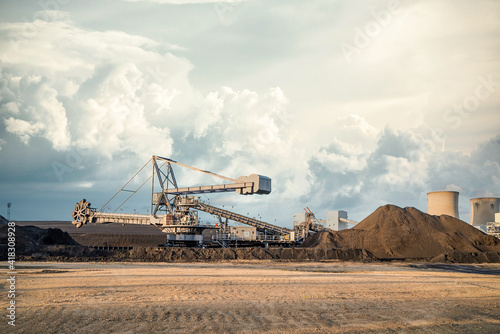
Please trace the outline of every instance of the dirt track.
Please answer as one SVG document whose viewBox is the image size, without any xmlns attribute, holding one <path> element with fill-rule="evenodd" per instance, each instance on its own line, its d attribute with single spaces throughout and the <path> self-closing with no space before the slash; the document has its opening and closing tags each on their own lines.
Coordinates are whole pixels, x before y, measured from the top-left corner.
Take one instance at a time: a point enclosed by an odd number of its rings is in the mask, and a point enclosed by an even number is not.
<svg viewBox="0 0 500 334">
<path fill-rule="evenodd" d="M 261 333 L 354 333 L 377 332 L 432 333 L 497 333 L 500 326 L 500 265 L 466 266 L 447 265 L 430 268 L 425 264 L 370 264 L 335 262 L 309 263 L 278 263 L 269 261 L 233 262 L 228 263 L 202 264 L 88 263 L 18 263 L 17 333 L 32 333 L 35 327 L 39 333 L 165 333 L 234 333 L 238 332 Z M 1 321 L 0 332 L 7 332 L 6 321 Z M 5 305 L 6 294 L 2 292 L 1 299 Z"/>
</svg>

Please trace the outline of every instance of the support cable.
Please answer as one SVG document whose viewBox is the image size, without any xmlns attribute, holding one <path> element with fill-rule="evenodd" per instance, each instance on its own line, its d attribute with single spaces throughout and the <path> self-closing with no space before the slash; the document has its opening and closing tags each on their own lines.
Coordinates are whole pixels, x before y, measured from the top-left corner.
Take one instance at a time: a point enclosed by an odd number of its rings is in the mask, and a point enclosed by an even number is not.
<svg viewBox="0 0 500 334">
<path fill-rule="evenodd" d="M 133 191 L 131 195 L 120 204 L 113 212 L 114 213 L 126 202 L 135 194 L 136 194 L 139 189 L 140 191 L 140 189 L 144 184 L 150 180 L 152 176 L 150 176 L 134 191 Z"/>
<path fill-rule="evenodd" d="M 98 212 L 102 212 L 101 210 L 112 200 L 133 180 L 137 174 L 138 174 L 147 166 L 152 159 L 153 158 L 150 158 L 132 177 L 126 182 L 124 186 L 123 186 L 99 209 Z"/>
</svg>

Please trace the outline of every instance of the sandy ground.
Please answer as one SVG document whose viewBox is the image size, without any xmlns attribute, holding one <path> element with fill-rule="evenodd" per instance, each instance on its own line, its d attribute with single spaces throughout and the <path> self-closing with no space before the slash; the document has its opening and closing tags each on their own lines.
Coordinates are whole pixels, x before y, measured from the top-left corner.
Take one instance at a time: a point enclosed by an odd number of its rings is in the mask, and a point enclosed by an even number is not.
<svg viewBox="0 0 500 334">
<path fill-rule="evenodd" d="M 6 316 L 2 314 L 0 328 L 2 333 L 273 333 L 500 333 L 500 265 L 464 266 L 446 265 L 429 268 L 426 264 L 369 264 L 336 262 L 308 263 L 251 262 L 247 261 L 209 264 L 121 263 L 17 263 L 16 305 L 17 315 L 15 332 L 7 323 Z M 2 287 L 0 299 L 4 314 L 7 303 L 6 271 L 2 270 Z"/>
</svg>

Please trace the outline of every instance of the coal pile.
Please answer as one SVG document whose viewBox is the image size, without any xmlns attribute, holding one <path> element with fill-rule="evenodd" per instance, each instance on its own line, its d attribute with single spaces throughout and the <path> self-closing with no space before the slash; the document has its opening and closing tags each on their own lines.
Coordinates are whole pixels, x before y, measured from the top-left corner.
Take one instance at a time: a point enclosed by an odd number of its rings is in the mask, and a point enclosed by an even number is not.
<svg viewBox="0 0 500 334">
<path fill-rule="evenodd" d="M 54 245 L 72 245 L 77 246 L 79 244 L 69 236 L 69 234 L 59 229 L 54 228 L 44 229 L 33 226 L 16 226 L 15 231 L 16 255 L 30 254 L 36 252 L 42 251 L 45 246 Z M 8 229 L 8 224 L 0 224 L 0 244 L 5 245 L 7 244 Z M 6 256 L 3 247 L 1 256 L 2 260 Z"/>
<path fill-rule="evenodd" d="M 340 249 L 360 249 L 367 250 L 376 257 L 382 259 L 432 259 L 450 262 L 500 262 L 500 240 L 492 236 L 487 235 L 470 225 L 456 218 L 447 215 L 437 216 L 426 214 L 413 207 L 402 208 L 392 205 L 386 205 L 379 208 L 352 229 L 335 232 L 321 232 L 310 237 L 304 242 L 303 247 L 314 247 Z"/>
<path fill-rule="evenodd" d="M 62 230 L 53 228 L 45 229 L 33 226 L 16 226 L 16 254 L 19 260 L 74 261 L 134 261 L 157 262 L 186 262 L 240 260 L 316 261 L 331 260 L 371 262 L 381 260 L 421 260 L 454 263 L 469 263 L 500 262 L 500 240 L 486 234 L 458 219 L 448 216 L 432 216 L 410 207 L 404 209 L 389 204 L 378 209 L 352 229 L 335 232 L 322 232 L 309 237 L 300 248 L 240 248 L 236 249 L 210 248 L 157 247 L 165 241 L 164 235 L 102 234 L 83 233 L 70 235 Z M 0 224 L 0 259 L 6 259 L 7 224 Z M 106 247 L 106 249 L 94 249 L 93 246 Z M 123 249 L 114 250 L 115 246 Z"/>
<path fill-rule="evenodd" d="M 4 217 L 0 215 L 0 226 L 3 225 L 4 225 L 8 224 L 8 220 L 4 218 Z"/>
<path fill-rule="evenodd" d="M 151 247 L 165 244 L 167 240 L 166 234 L 158 235 L 120 234 L 112 234 L 90 233 L 70 233 L 70 236 L 82 246 L 95 247 Z"/>
<path fill-rule="evenodd" d="M 165 235 L 111 234 L 69 234 L 57 228 L 46 229 L 33 226 L 16 226 L 16 256 L 19 261 L 127 261 L 154 262 L 208 262 L 232 260 L 266 260 L 289 261 L 314 261 L 333 260 L 370 262 L 378 260 L 367 251 L 355 249 L 326 250 L 322 249 L 288 248 L 275 248 L 265 249 L 260 247 L 254 248 L 213 248 L 157 247 L 165 242 Z M 0 225 L 0 244 L 7 244 L 7 225 Z M 0 259 L 6 260 L 7 256 L 7 245 L 0 245 Z M 103 247 L 95 250 L 95 246 Z"/>
<path fill-rule="evenodd" d="M 319 248 L 273 248 L 265 249 L 261 247 L 251 248 L 207 248 L 167 247 L 134 247 L 130 249 L 97 249 L 79 246 L 71 246 L 56 245 L 45 247 L 43 252 L 33 253 L 29 255 L 22 255 L 17 258 L 21 261 L 52 261 L 103 262 L 121 262 L 125 261 L 136 262 L 173 262 L 177 263 L 196 262 L 213 262 L 233 260 L 269 260 L 293 262 L 337 260 L 342 261 L 372 262 L 377 260 L 367 251 L 351 249 L 328 250 Z"/>
</svg>

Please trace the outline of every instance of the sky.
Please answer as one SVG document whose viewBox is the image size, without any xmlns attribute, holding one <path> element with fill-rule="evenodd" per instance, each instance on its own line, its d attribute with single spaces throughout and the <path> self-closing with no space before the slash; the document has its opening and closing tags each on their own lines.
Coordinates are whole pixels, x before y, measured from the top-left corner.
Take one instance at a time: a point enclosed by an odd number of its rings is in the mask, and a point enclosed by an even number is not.
<svg viewBox="0 0 500 334">
<path fill-rule="evenodd" d="M 10 1 L 0 2 L 0 215 L 7 215 L 7 202 L 12 202 L 11 220 L 70 220 L 75 203 L 84 197 L 98 209 L 154 154 L 232 178 L 255 173 L 271 177 L 273 190 L 270 195 L 241 196 L 234 193 L 203 195 L 202 200 L 282 226 L 292 227 L 293 215 L 308 206 L 320 219 L 330 210 L 346 210 L 350 219 L 360 221 L 381 205 L 392 204 L 427 210 L 426 192 L 442 190 L 460 191 L 460 219 L 470 222 L 470 198 L 489 196 L 500 197 L 500 2 L 492 0 L 352 1 L 314 0 L 305 1 L 139 0 L 78 1 L 74 0 Z M 174 170 L 180 186 L 219 184 L 223 181 L 175 166 Z M 128 212 L 147 213 L 150 204 L 147 190 L 142 190 L 121 208 Z M 147 174 L 130 185 L 140 184 Z"/>
</svg>

